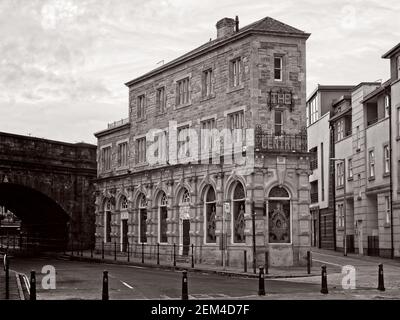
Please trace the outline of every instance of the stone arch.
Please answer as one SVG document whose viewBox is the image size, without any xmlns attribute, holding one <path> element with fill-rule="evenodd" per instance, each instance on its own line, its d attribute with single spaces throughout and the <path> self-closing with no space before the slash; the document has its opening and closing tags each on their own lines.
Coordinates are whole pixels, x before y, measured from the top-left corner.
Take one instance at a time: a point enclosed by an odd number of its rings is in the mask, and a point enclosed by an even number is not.
<svg viewBox="0 0 400 320">
<path fill-rule="evenodd" d="M 117 211 L 121 211 L 121 208 L 122 202 L 124 199 L 124 197 L 127 201 L 129 197 L 129 195 L 122 191 L 121 191 L 117 193 L 116 198 L 116 203 L 115 208 Z"/>
<path fill-rule="evenodd" d="M 212 179 L 204 179 L 200 184 L 198 189 L 199 191 L 198 193 L 199 197 L 197 200 L 198 203 L 203 203 L 205 192 L 207 192 L 209 186 L 212 186 L 214 189 L 215 193 L 217 193 L 217 186 L 216 182 Z"/>
<path fill-rule="evenodd" d="M 235 188 L 238 182 L 240 182 L 243 186 L 245 194 L 246 196 L 247 194 L 246 181 L 244 178 L 244 177 L 237 175 L 233 174 L 235 175 L 232 175 L 228 178 L 225 186 L 224 193 L 225 200 L 231 200 L 232 198 L 233 191 Z"/>
<path fill-rule="evenodd" d="M 174 200 L 174 204 L 178 206 L 181 202 L 181 201 L 183 194 L 185 191 L 186 189 L 189 193 L 190 197 L 190 203 L 192 206 L 193 202 L 191 198 L 193 194 L 193 191 L 189 184 L 181 184 L 176 188 Z"/>
</svg>

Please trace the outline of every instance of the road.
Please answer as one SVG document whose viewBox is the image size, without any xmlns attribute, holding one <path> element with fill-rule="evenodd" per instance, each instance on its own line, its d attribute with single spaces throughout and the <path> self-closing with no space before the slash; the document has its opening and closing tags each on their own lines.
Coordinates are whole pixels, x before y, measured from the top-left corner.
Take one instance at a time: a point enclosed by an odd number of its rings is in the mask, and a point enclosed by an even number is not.
<svg viewBox="0 0 400 320">
<path fill-rule="evenodd" d="M 37 274 L 37 299 L 101 299 L 103 269 L 109 273 L 109 293 L 110 299 L 181 299 L 181 289 L 182 273 L 161 269 L 119 265 L 90 263 L 50 259 L 21 259 L 15 258 L 12 262 L 12 270 L 29 275 L 31 270 L 35 270 Z M 188 272 L 189 299 L 257 299 L 258 279 L 240 278 L 234 278 L 213 274 L 193 273 Z M 284 281 L 265 280 L 266 290 L 270 296 L 277 294 L 286 295 L 301 295 L 305 293 L 318 293 L 320 288 L 318 284 L 309 284 Z M 55 267 L 56 273 L 56 290 L 44 290 L 41 286 L 42 276 L 41 271 L 44 265 L 51 265 Z"/>
</svg>

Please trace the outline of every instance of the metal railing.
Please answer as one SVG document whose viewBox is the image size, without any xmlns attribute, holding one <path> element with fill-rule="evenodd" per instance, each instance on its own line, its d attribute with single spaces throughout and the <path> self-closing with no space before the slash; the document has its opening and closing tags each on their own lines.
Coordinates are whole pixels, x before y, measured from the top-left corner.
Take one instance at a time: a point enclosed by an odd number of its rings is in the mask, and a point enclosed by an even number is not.
<svg viewBox="0 0 400 320">
<path fill-rule="evenodd" d="M 108 124 L 107 128 L 110 129 L 118 127 L 123 125 L 129 123 L 129 118 L 124 118 L 126 119 L 123 119 L 116 121 L 113 122 Z"/>
<path fill-rule="evenodd" d="M 256 127 L 255 134 L 255 151 L 268 151 L 291 152 L 308 152 L 307 143 L 307 135 L 304 131 L 297 134 L 289 134 L 283 133 L 280 135 L 276 135 L 269 132 L 263 130 L 259 127 Z"/>
</svg>

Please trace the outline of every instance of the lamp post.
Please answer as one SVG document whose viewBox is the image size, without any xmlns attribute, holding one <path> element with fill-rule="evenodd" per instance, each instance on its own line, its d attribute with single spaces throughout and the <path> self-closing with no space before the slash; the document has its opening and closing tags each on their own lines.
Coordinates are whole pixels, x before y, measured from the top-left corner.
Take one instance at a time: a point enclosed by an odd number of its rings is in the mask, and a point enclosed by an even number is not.
<svg viewBox="0 0 400 320">
<path fill-rule="evenodd" d="M 330 158 L 331 161 L 341 161 L 343 164 L 343 185 L 344 201 L 343 205 L 344 217 L 343 221 L 344 225 L 344 231 L 343 235 L 344 239 L 344 256 L 347 256 L 347 241 L 346 226 L 347 228 L 346 221 L 346 159 L 344 158 Z"/>
</svg>

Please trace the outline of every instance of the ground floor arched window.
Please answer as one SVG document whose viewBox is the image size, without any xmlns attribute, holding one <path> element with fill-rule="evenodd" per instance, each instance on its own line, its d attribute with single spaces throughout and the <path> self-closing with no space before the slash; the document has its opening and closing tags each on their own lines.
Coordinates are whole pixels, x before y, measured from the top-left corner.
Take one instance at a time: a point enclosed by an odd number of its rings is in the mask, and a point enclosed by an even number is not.
<svg viewBox="0 0 400 320">
<path fill-rule="evenodd" d="M 232 221 L 233 227 L 233 243 L 245 243 L 245 217 L 244 219 L 245 211 L 245 192 L 242 183 L 237 182 L 233 192 L 232 203 L 233 201 L 233 217 Z"/>
<path fill-rule="evenodd" d="M 139 234 L 140 242 L 142 243 L 146 243 L 147 241 L 147 200 L 144 194 L 143 194 L 139 196 L 138 206 L 139 220 Z"/>
<path fill-rule="evenodd" d="M 216 237 L 215 233 L 216 225 L 216 198 L 214 188 L 211 186 L 209 186 L 205 194 L 205 229 L 205 242 L 208 243 L 216 243 Z"/>
<path fill-rule="evenodd" d="M 285 188 L 281 187 L 275 187 L 271 189 L 268 198 L 268 214 L 269 236 L 269 243 L 291 243 L 291 217 L 290 198 L 289 194 Z"/>
<path fill-rule="evenodd" d="M 160 243 L 164 243 L 168 242 L 167 231 L 167 223 L 168 211 L 167 207 L 168 203 L 167 197 L 165 193 L 162 193 L 162 194 L 159 201 L 159 241 Z"/>
</svg>

